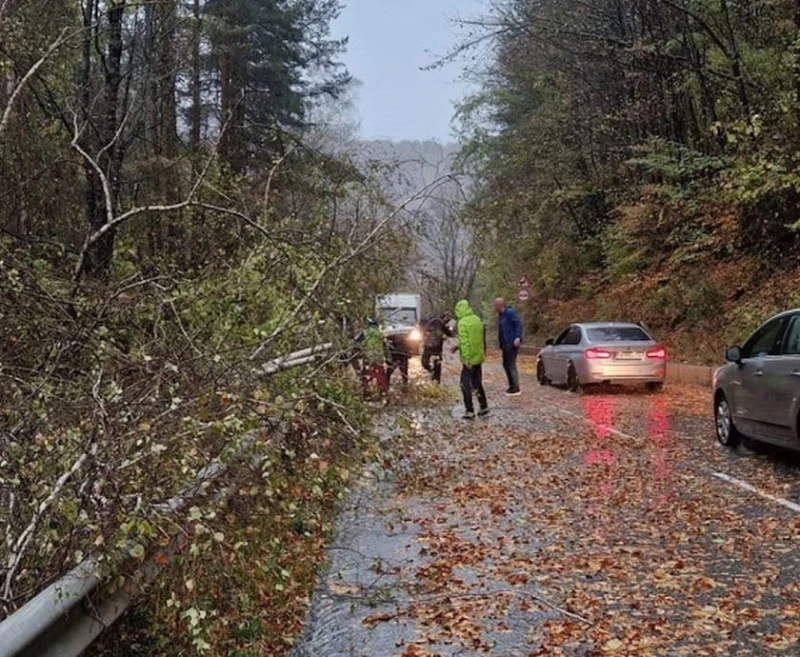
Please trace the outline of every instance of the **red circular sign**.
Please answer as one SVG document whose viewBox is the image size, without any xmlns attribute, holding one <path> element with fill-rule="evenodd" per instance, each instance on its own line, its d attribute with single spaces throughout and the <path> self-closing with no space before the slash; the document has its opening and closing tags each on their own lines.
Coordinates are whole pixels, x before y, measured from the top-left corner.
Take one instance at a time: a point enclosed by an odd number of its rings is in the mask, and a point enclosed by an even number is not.
<svg viewBox="0 0 800 657">
<path fill-rule="evenodd" d="M 526 302 L 530 300 L 530 292 L 526 289 L 520 289 L 518 292 L 517 297 L 520 302 Z"/>
</svg>

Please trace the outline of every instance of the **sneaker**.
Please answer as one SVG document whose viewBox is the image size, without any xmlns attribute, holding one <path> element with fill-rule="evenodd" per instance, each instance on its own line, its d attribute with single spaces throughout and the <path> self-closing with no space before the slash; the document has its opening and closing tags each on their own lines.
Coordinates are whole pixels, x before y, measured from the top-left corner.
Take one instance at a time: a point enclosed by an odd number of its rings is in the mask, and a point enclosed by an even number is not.
<svg viewBox="0 0 800 657">
<path fill-rule="evenodd" d="M 474 412 L 466 412 L 462 417 L 462 419 L 467 420 L 474 420 L 476 416 Z"/>
<path fill-rule="evenodd" d="M 488 416 L 490 413 L 490 411 L 487 407 L 486 409 L 482 409 L 477 413 L 478 417 L 483 417 L 481 418 Z"/>
<path fill-rule="evenodd" d="M 506 395 L 510 397 L 514 397 L 521 396 L 521 391 L 519 390 L 510 390 L 506 392 Z"/>
</svg>

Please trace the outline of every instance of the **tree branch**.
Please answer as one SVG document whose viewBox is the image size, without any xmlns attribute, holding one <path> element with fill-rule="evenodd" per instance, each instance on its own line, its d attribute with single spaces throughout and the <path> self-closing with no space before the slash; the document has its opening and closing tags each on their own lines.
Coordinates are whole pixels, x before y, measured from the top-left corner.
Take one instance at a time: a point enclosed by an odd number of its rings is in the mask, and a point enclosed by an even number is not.
<svg viewBox="0 0 800 657">
<path fill-rule="evenodd" d="M 271 169 L 269 173 L 265 188 L 264 199 L 264 214 L 268 213 L 269 209 L 270 194 L 274 176 L 279 168 L 288 157 L 296 150 L 296 146 L 294 145 L 279 158 Z"/>
<path fill-rule="evenodd" d="M 27 72 L 15 87 L 7 103 L 0 122 L 0 139 L 6 130 L 13 109 L 20 95 L 29 82 L 52 55 L 57 50 L 67 41 L 80 32 L 69 34 L 69 28 L 64 28 L 55 42 L 52 43 L 45 53 Z M 3 13 L 7 6 L 8 0 L 6 0 L 0 7 L 0 26 L 2 23 Z"/>
<path fill-rule="evenodd" d="M 24 554 L 31 541 L 43 515 L 57 499 L 68 482 L 86 463 L 90 459 L 96 454 L 98 445 L 94 439 L 88 449 L 81 454 L 67 471 L 62 474 L 56 482 L 50 494 L 40 504 L 34 513 L 30 522 L 17 539 L 9 554 L 3 592 L 3 599 L 8 600 L 12 597 L 13 581 Z"/>
</svg>

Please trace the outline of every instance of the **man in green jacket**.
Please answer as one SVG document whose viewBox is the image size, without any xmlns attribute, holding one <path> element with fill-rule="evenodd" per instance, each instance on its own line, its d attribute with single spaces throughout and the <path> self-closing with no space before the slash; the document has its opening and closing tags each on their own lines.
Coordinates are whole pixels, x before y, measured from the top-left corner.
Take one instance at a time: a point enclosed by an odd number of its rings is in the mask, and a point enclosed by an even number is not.
<svg viewBox="0 0 800 657">
<path fill-rule="evenodd" d="M 478 415 L 482 417 L 488 414 L 488 404 L 482 381 L 482 366 L 485 355 L 485 334 L 483 322 L 473 311 L 467 300 L 462 300 L 456 305 L 455 312 L 457 323 L 458 349 L 462 366 L 460 383 L 466 409 L 464 419 L 471 420 L 475 418 L 475 414 L 472 396 L 474 389 L 477 393 L 480 408 Z"/>
</svg>

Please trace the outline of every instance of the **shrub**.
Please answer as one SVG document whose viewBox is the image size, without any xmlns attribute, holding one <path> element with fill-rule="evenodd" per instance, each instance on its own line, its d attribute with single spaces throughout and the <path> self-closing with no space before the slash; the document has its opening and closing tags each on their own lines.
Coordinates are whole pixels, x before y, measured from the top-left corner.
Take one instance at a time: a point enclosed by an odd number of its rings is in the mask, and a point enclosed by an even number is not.
<svg viewBox="0 0 800 657">
<path fill-rule="evenodd" d="M 701 321 L 712 317 L 719 309 L 724 300 L 724 296 L 717 286 L 708 280 L 704 279 L 688 288 L 685 295 L 686 303 L 686 308 L 685 315 L 687 320 L 692 321 Z"/>
</svg>

